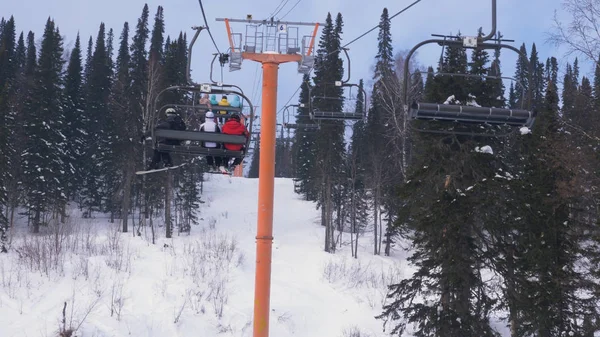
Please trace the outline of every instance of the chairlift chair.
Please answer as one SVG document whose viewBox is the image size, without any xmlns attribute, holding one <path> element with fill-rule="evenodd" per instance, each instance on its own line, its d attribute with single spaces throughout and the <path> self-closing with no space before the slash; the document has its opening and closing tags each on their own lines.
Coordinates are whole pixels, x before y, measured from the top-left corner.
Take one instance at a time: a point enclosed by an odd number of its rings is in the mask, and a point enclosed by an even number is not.
<svg viewBox="0 0 600 337">
<path fill-rule="evenodd" d="M 320 129 L 320 125 L 316 123 L 290 123 L 290 115 L 289 108 L 304 108 L 306 104 L 300 103 L 302 104 L 298 104 L 288 105 L 284 107 L 284 120 L 282 124 L 283 127 L 289 130 L 292 129 L 310 132 L 311 131 L 316 131 Z"/>
<path fill-rule="evenodd" d="M 164 105 L 160 108 L 156 110 L 156 116 L 152 119 L 151 132 L 154 148 L 161 152 L 174 153 L 193 156 L 216 156 L 238 158 L 244 157 L 246 150 L 237 151 L 233 151 L 222 148 L 206 148 L 202 146 L 202 142 L 209 142 L 238 144 L 245 145 L 244 148 L 248 150 L 250 139 L 242 135 L 232 135 L 226 134 L 185 130 L 157 129 L 154 127 L 157 119 L 167 108 L 174 108 L 180 111 L 199 110 L 198 115 L 203 116 L 205 112 L 209 110 L 208 105 L 195 105 L 175 104 L 171 103 Z M 192 93 L 204 93 L 224 95 L 237 95 L 246 101 L 250 110 L 249 123 L 249 132 L 252 132 L 254 109 L 249 99 L 241 92 L 234 90 L 218 89 L 209 84 L 200 84 L 202 85 L 182 86 L 174 86 L 166 88 L 157 95 L 155 102 L 158 102 L 162 95 L 168 92 L 181 91 Z M 211 110 L 224 110 L 228 108 L 229 115 L 220 115 L 216 114 L 215 117 L 222 118 L 230 118 L 233 113 L 241 113 L 241 108 L 228 107 L 218 106 Z M 177 139 L 183 142 L 179 145 L 170 145 L 157 142 L 159 138 Z"/>
<path fill-rule="evenodd" d="M 348 120 L 352 121 L 363 120 L 366 116 L 366 103 L 365 105 L 367 95 L 365 90 L 358 85 L 359 84 L 348 83 L 350 79 L 350 59 L 346 48 L 342 48 L 346 57 L 348 66 L 347 79 L 340 81 L 335 81 L 333 86 L 340 88 L 350 87 L 349 95 L 344 100 L 337 97 L 313 96 L 311 92 L 311 88 L 309 86 L 309 97 L 311 97 L 310 104 L 310 117 L 314 120 Z M 347 105 L 343 101 L 354 100 L 358 102 L 358 95 L 362 94 L 363 100 L 363 108 L 359 111 L 352 110 L 334 111 L 322 111 L 315 107 L 315 100 L 324 101 L 337 101 L 342 100 L 343 107 L 342 109 L 347 109 Z M 356 87 L 359 91 L 356 98 L 352 98 L 351 91 L 352 87 Z"/>
<path fill-rule="evenodd" d="M 193 156 L 216 156 L 238 158 L 244 158 L 251 139 L 241 135 L 233 135 L 217 133 L 183 130 L 159 129 L 155 128 L 158 118 L 169 108 L 173 108 L 180 113 L 194 111 L 197 116 L 203 117 L 208 110 L 221 111 L 227 111 L 227 115 L 214 114 L 218 118 L 229 118 L 236 112 L 242 119 L 246 119 L 242 112 L 246 105 L 249 109 L 249 118 L 248 132 L 252 132 L 254 117 L 254 108 L 251 102 L 239 86 L 217 82 L 212 78 L 214 61 L 218 57 L 222 67 L 228 60 L 227 54 L 215 54 L 211 63 L 210 79 L 212 83 L 194 83 L 191 79 L 191 63 L 193 47 L 201 31 L 207 27 L 194 26 L 195 33 L 189 45 L 186 72 L 187 84 L 167 87 L 158 94 L 154 101 L 154 107 L 158 107 L 158 103 L 168 93 L 176 93 L 181 92 L 191 94 L 195 101 L 201 94 L 233 95 L 241 98 L 242 102 L 239 107 L 214 106 L 210 110 L 208 105 L 192 103 L 192 105 L 171 103 L 164 105 L 155 110 L 155 116 L 150 121 L 149 127 L 151 134 L 153 148 L 161 152 L 174 153 Z M 241 151 L 233 151 L 222 148 L 206 148 L 202 146 L 203 142 L 227 143 L 245 145 Z M 170 145 L 157 142 L 159 138 L 180 139 L 180 145 Z"/>
<path fill-rule="evenodd" d="M 463 132 L 450 129 L 444 130 L 422 129 L 411 127 L 417 131 L 434 133 L 500 137 L 513 133 L 519 127 L 532 128 L 537 113 L 531 109 L 531 86 L 526 87 L 525 99 L 521 99 L 521 109 L 510 109 L 494 107 L 484 107 L 464 105 L 454 105 L 412 101 L 409 106 L 408 88 L 410 84 L 409 65 L 410 59 L 416 50 L 426 44 L 436 43 L 443 47 L 446 46 L 470 49 L 489 49 L 498 50 L 503 48 L 512 50 L 522 57 L 530 70 L 528 76 L 531 84 L 531 67 L 526 56 L 513 46 L 501 43 L 506 40 L 493 39 L 496 33 L 496 0 L 492 0 L 492 31 L 486 36 L 480 35 L 476 37 L 466 36 L 461 40 L 431 39 L 420 42 L 411 49 L 406 57 L 404 65 L 404 83 L 403 87 L 404 109 L 410 119 L 431 121 L 454 122 L 459 124 L 500 125 L 506 125 L 512 128 L 511 132 L 503 134 L 480 132 Z M 498 79 L 500 77 L 452 73 L 436 73 L 441 76 L 455 76 L 474 77 Z M 496 43 L 484 42 L 490 40 L 494 40 Z M 517 84 L 521 85 L 517 80 Z"/>
</svg>

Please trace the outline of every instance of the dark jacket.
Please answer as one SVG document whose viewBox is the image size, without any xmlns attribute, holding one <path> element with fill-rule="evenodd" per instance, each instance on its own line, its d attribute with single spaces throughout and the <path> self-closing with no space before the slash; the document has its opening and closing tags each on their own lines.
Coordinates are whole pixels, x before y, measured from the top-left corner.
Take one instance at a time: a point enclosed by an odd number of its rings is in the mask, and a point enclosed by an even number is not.
<svg viewBox="0 0 600 337">
<path fill-rule="evenodd" d="M 178 115 L 170 115 L 166 117 L 168 118 L 162 120 L 157 124 L 156 129 L 161 129 L 182 130 L 180 131 L 186 130 L 186 125 L 182 118 Z M 182 141 L 177 139 L 171 139 L 161 138 L 157 140 L 160 143 L 164 143 L 168 145 L 179 145 Z"/>
</svg>

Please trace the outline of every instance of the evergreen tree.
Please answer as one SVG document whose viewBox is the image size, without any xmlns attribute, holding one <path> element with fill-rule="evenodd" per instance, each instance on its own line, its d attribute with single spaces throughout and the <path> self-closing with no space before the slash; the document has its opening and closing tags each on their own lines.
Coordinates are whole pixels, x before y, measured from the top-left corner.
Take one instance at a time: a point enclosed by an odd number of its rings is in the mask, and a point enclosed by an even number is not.
<svg viewBox="0 0 600 337">
<path fill-rule="evenodd" d="M 567 63 L 565 70 L 565 74 L 563 78 L 562 105 L 562 110 L 563 114 L 569 118 L 571 113 L 575 108 L 575 100 L 577 96 L 577 81 L 575 75 L 574 70 L 571 64 Z"/>
<path fill-rule="evenodd" d="M 524 43 L 520 48 L 520 54 L 516 63 L 515 78 L 516 82 L 514 86 L 514 96 L 515 105 L 510 108 L 522 108 L 523 99 L 527 100 L 526 94 L 530 84 L 529 81 L 529 72 L 530 70 L 528 66 L 527 55 L 527 51 Z"/>
<path fill-rule="evenodd" d="M 134 181 L 134 173 L 136 169 L 135 161 L 131 159 L 136 157 L 136 153 L 137 137 L 135 137 L 137 129 L 136 126 L 138 119 L 133 114 L 130 108 L 131 72 L 131 57 L 129 51 L 129 24 L 125 21 L 120 36 L 119 47 L 116 60 L 115 74 L 111 100 L 111 107 L 112 119 L 119 121 L 114 130 L 115 137 L 112 148 L 116 165 L 122 173 L 122 178 L 120 190 L 122 190 L 120 211 L 122 215 L 122 228 L 123 232 L 128 232 L 128 215 L 130 210 L 132 199 L 132 192 Z"/>
<path fill-rule="evenodd" d="M 574 102 L 574 109 L 569 117 L 570 120 L 587 132 L 594 132 L 599 125 L 594 122 L 598 113 L 597 109 L 595 112 L 593 105 L 594 103 L 593 90 L 590 80 L 584 76 L 581 81 L 581 84 Z"/>
<path fill-rule="evenodd" d="M 32 215 L 33 231 L 38 233 L 42 222 L 42 213 L 46 211 L 58 211 L 63 212 L 66 200 L 64 174 L 64 152 L 66 139 L 62 133 L 65 123 L 62 106 L 64 101 L 61 88 L 63 84 L 62 71 L 64 62 L 62 58 L 63 52 L 63 42 L 58 29 L 52 20 L 48 19 L 45 27 L 39 56 L 39 60 L 35 75 L 35 84 L 33 90 L 33 102 L 30 113 L 27 117 L 26 132 L 28 141 L 27 146 L 28 150 L 23 154 L 24 169 L 29 209 Z"/>
<path fill-rule="evenodd" d="M 434 71 L 433 67 L 429 66 L 427 70 L 427 75 L 424 88 L 424 99 L 433 102 L 440 102 L 442 99 L 438 89 L 437 90 L 438 83 L 434 75 Z"/>
<path fill-rule="evenodd" d="M 138 20 L 135 33 L 130 48 L 131 57 L 130 68 L 131 84 L 129 96 L 130 100 L 128 107 L 133 120 L 129 121 L 131 135 L 140 135 L 147 130 L 148 116 L 145 118 L 144 114 L 149 112 L 145 111 L 148 75 L 148 68 L 147 51 L 145 48 L 149 33 L 148 24 L 149 11 L 147 3 L 143 8 L 141 16 Z M 142 149 L 138 148 L 136 153 L 140 153 Z"/>
<path fill-rule="evenodd" d="M 86 155 L 85 165 L 86 175 L 82 192 L 84 199 L 81 206 L 85 208 L 90 216 L 92 211 L 99 211 L 110 193 L 105 185 L 106 179 L 111 173 L 108 161 L 110 157 L 109 120 L 110 114 L 109 103 L 112 71 L 110 65 L 106 43 L 105 25 L 101 22 L 95 44 L 95 48 L 90 62 L 89 77 L 86 88 L 86 118 Z"/>
<path fill-rule="evenodd" d="M 491 104 L 490 80 L 483 77 L 489 74 L 487 73 L 490 71 L 487 65 L 489 61 L 489 53 L 483 48 L 474 49 L 471 55 L 471 62 L 469 72 L 470 74 L 482 76 L 478 78 L 468 78 L 469 92 L 468 94 L 472 96 L 467 99 L 467 104 L 472 101 L 476 102 L 479 106 L 490 106 Z M 482 36 L 480 31 L 480 36 Z"/>
<path fill-rule="evenodd" d="M 596 63 L 595 67 L 594 76 L 593 86 L 594 102 L 594 106 L 596 110 L 596 111 L 600 111 L 600 63 Z"/>
<path fill-rule="evenodd" d="M 322 214 L 323 224 L 326 228 L 325 243 L 324 248 L 329 253 L 335 250 L 335 245 L 333 232 L 334 228 L 334 221 L 333 216 L 334 210 L 333 197 L 336 183 L 340 176 L 343 159 L 345 153 L 344 134 L 345 129 L 343 121 L 321 121 L 322 128 L 316 132 L 316 139 L 314 144 L 316 153 L 316 163 L 313 174 L 319 187 L 319 204 L 322 208 Z M 334 85 L 335 81 L 340 81 L 343 77 L 343 63 L 340 57 L 341 37 L 343 24 L 341 14 L 336 15 L 335 24 L 329 12 L 320 42 L 315 62 L 313 100 L 312 109 L 321 111 L 342 112 L 344 102 L 343 95 L 343 89 Z"/>
<path fill-rule="evenodd" d="M 505 86 L 503 81 L 501 78 L 502 74 L 501 69 L 501 65 L 499 57 L 500 55 L 500 50 L 496 50 L 494 55 L 494 59 L 492 62 L 488 71 L 489 75 L 497 77 L 497 79 L 491 79 L 491 78 L 486 81 L 488 85 L 489 89 L 489 103 L 491 107 L 504 108 L 506 105 L 506 100 L 504 96 L 505 92 Z"/>
<path fill-rule="evenodd" d="M 82 179 L 85 175 L 85 172 L 81 170 L 84 161 L 83 154 L 85 150 L 84 144 L 87 139 L 84 131 L 86 123 L 84 110 L 85 108 L 85 94 L 83 86 L 83 75 L 82 54 L 79 35 L 77 35 L 75 45 L 70 55 L 70 59 L 67 68 L 65 78 L 64 96 L 65 100 L 64 107 L 65 124 L 64 133 L 66 139 L 67 139 L 65 151 L 65 175 L 67 183 L 66 189 L 68 197 L 73 197 L 82 185 Z"/>
<path fill-rule="evenodd" d="M 358 252 L 358 241 L 360 232 L 364 227 L 368 220 L 368 200 L 366 190 L 366 170 L 368 157 L 366 155 L 367 138 L 366 137 L 366 125 L 363 120 L 359 120 L 353 126 L 350 146 L 346 158 L 345 164 L 346 166 L 345 171 L 347 176 L 349 200 L 347 201 L 348 215 L 348 225 L 351 235 L 351 246 L 352 256 L 357 258 Z M 365 97 L 360 89 L 356 104 L 355 112 L 360 113 L 364 112 Z M 362 78 L 359 82 L 359 88 L 363 89 L 364 85 Z"/>
<path fill-rule="evenodd" d="M 84 69 L 84 82 L 86 86 L 86 91 L 87 89 L 87 85 L 89 82 L 91 67 L 93 52 L 93 39 L 91 35 L 89 38 L 87 47 L 86 52 L 86 59 Z"/>
<path fill-rule="evenodd" d="M 15 23 L 13 16 L 8 21 L 2 20 L 0 35 L 0 252 L 7 252 L 7 238 L 6 233 L 8 229 L 8 220 L 4 212 L 8 199 L 6 188 L 7 183 L 12 179 L 9 174 L 9 169 L 13 160 L 12 158 L 15 154 L 10 143 L 12 131 L 10 127 L 11 113 L 12 108 L 9 100 L 14 91 L 14 87 L 17 67 L 15 55 L 15 44 L 16 40 Z"/>
<path fill-rule="evenodd" d="M 543 106 L 544 102 L 545 90 L 546 83 L 545 82 L 545 78 L 544 65 L 539 60 L 539 59 L 535 43 L 532 46 L 529 62 L 532 71 L 530 84 L 532 96 L 532 109 L 536 110 Z"/>
<path fill-rule="evenodd" d="M 183 216 L 178 227 L 178 233 L 190 233 L 192 225 L 198 225 L 198 210 L 200 203 L 199 189 L 198 187 L 203 178 L 202 179 L 203 173 L 207 170 L 198 162 L 194 162 L 178 175 L 176 201 L 176 202 L 181 208 Z"/>
<path fill-rule="evenodd" d="M 16 71 L 13 83 L 11 86 L 8 103 L 10 108 L 7 112 L 7 119 L 5 127 L 9 131 L 10 139 L 5 150 L 9 155 L 6 164 L 8 168 L 6 173 L 8 178 L 4 187 L 7 194 L 7 208 L 8 226 L 14 225 L 15 212 L 23 198 L 23 164 L 21 155 L 26 149 L 26 137 L 23 126 L 25 123 L 25 112 L 31 99 L 31 87 L 33 83 L 33 78 L 27 74 L 27 48 L 25 44 L 23 31 L 21 31 L 15 51 L 14 62 Z"/>
<path fill-rule="evenodd" d="M 389 192 L 385 187 L 394 187 L 392 173 L 401 171 L 401 167 L 393 167 L 405 154 L 389 151 L 390 147 L 395 148 L 404 148 L 400 142 L 405 140 L 394 136 L 395 130 L 389 132 L 389 124 L 397 116 L 401 115 L 401 102 L 397 94 L 400 88 L 394 63 L 390 21 L 387 8 L 384 8 L 380 19 L 375 71 L 373 77 L 374 83 L 371 98 L 371 103 L 368 113 L 366 129 L 367 144 L 365 149 L 369 156 L 365 161 L 367 165 L 368 178 L 367 185 L 372 191 L 373 205 L 372 209 L 374 236 L 374 254 L 379 254 L 381 250 L 383 231 L 379 213 L 382 206 L 386 206 L 384 200 Z M 387 213 L 392 212 L 391 207 L 386 207 Z M 388 198 L 389 202 L 395 198 Z"/>
<path fill-rule="evenodd" d="M 260 137 L 261 136 L 257 135 L 254 146 L 254 151 L 251 162 L 248 174 L 248 178 L 259 178 L 259 174 L 260 152 Z"/>
<path fill-rule="evenodd" d="M 315 144 L 317 133 L 300 128 L 295 130 L 294 136 L 293 147 L 292 151 L 294 155 L 293 161 L 294 163 L 294 177 L 299 181 L 299 192 L 303 194 L 307 200 L 316 200 L 317 194 L 315 181 L 312 175 L 315 169 L 316 162 L 315 155 Z M 312 124 L 309 113 L 309 110 L 311 106 L 309 94 L 311 87 L 310 79 L 308 75 L 304 75 L 299 98 L 299 103 L 300 107 L 298 107 L 295 124 Z"/>
<path fill-rule="evenodd" d="M 151 62 L 155 61 L 162 63 L 163 49 L 164 39 L 163 35 L 165 30 L 164 20 L 163 7 L 158 5 L 157 11 L 155 15 L 155 19 L 151 37 L 151 43 L 149 53 Z"/>
<path fill-rule="evenodd" d="M 518 108 L 517 103 L 517 98 L 514 84 L 512 81 L 510 85 L 509 92 L 508 102 L 507 104 L 509 108 Z"/>
<path fill-rule="evenodd" d="M 526 266 L 524 271 L 528 276 L 521 284 L 522 294 L 527 299 L 522 312 L 520 331 L 523 335 L 536 334 L 540 336 L 581 335 L 582 329 L 579 322 L 583 321 L 585 315 L 597 314 L 594 301 L 581 295 L 585 289 L 596 292 L 598 285 L 587 277 L 585 271 L 577 267 L 579 258 L 588 256 L 589 239 L 577 235 L 583 229 L 577 219 L 578 207 L 584 186 L 572 183 L 579 179 L 578 159 L 582 153 L 570 146 L 565 133 L 559 132 L 561 126 L 558 108 L 558 95 L 556 85 L 550 80 L 547 90 L 545 106 L 539 117 L 530 142 L 526 169 L 529 194 L 523 196 L 536 211 L 525 213 L 526 234 L 521 243 L 524 253 L 522 258 Z M 577 71 L 571 71 L 569 76 L 576 76 Z M 539 196 L 532 200 L 533 195 Z"/>
</svg>

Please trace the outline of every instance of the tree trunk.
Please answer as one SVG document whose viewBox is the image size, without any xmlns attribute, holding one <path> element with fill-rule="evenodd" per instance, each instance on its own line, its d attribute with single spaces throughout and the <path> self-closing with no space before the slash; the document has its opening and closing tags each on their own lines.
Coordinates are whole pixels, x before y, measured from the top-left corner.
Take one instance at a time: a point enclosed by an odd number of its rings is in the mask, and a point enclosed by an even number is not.
<svg viewBox="0 0 600 337">
<path fill-rule="evenodd" d="M 356 197 L 355 193 L 354 188 L 352 188 L 351 193 L 351 206 L 350 213 L 351 231 L 350 229 L 351 235 L 351 253 L 352 257 L 356 258 L 356 253 L 354 249 L 354 234 L 355 232 L 358 240 L 358 234 L 356 230 Z"/>
<path fill-rule="evenodd" d="M 39 210 L 35 210 L 33 225 L 33 233 L 39 233 L 40 229 L 40 212 Z"/>
<path fill-rule="evenodd" d="M 172 190 L 172 171 L 168 169 L 167 174 L 167 178 L 166 187 L 165 194 L 166 192 L 165 199 L 165 220 L 166 234 L 166 238 L 172 238 L 172 225 L 171 212 Z"/>
<path fill-rule="evenodd" d="M 389 212 L 388 215 L 388 219 L 386 231 L 386 237 L 385 252 L 385 256 L 390 256 L 391 248 L 391 243 L 392 239 L 391 238 L 390 229 L 392 225 L 392 219 L 391 212 Z"/>
<path fill-rule="evenodd" d="M 383 212 L 379 211 L 379 220 L 378 218 L 379 224 L 379 236 L 378 247 L 377 249 L 379 254 L 380 254 L 383 240 L 384 234 L 383 228 L 382 213 Z"/>
<path fill-rule="evenodd" d="M 378 244 L 378 237 L 380 234 L 378 231 L 378 223 L 379 201 L 379 188 L 376 188 L 375 191 L 373 212 L 374 224 L 374 255 L 379 255 Z"/>
<path fill-rule="evenodd" d="M 131 198 L 131 192 L 133 177 L 134 172 L 132 172 L 132 165 L 128 164 L 126 167 L 125 177 L 123 187 L 123 196 L 121 208 L 122 216 L 122 230 L 124 233 L 128 232 L 128 215 L 130 210 Z"/>
<path fill-rule="evenodd" d="M 325 234 L 324 239 L 325 237 L 324 244 L 324 250 L 325 252 L 329 252 L 328 247 L 329 237 L 329 229 L 326 222 L 327 220 L 326 215 L 326 211 L 325 200 L 323 200 L 321 207 L 321 225 L 325 227 Z"/>
<path fill-rule="evenodd" d="M 515 303 L 515 298 L 516 294 L 514 282 L 514 271 L 513 250 L 510 248 L 506 258 L 507 266 L 506 284 L 507 288 L 509 316 L 509 321 L 510 331 L 511 337 L 518 337 L 518 316 L 516 307 Z"/>
</svg>

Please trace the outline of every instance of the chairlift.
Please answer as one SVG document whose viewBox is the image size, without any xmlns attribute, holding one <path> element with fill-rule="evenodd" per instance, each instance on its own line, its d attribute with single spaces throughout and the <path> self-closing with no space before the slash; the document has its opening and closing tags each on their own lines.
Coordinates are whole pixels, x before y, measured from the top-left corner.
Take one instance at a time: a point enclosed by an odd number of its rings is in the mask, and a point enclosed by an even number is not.
<svg viewBox="0 0 600 337">
<path fill-rule="evenodd" d="M 152 120 L 151 133 L 155 149 L 161 152 L 176 153 L 184 155 L 199 156 L 217 156 L 237 158 L 244 157 L 246 150 L 235 151 L 228 150 L 224 148 L 206 148 L 202 146 L 202 142 L 209 142 L 239 144 L 244 145 L 245 150 L 249 147 L 250 140 L 247 136 L 184 130 L 158 129 L 154 128 L 154 124 L 158 118 L 160 112 L 164 111 L 168 107 L 172 107 L 176 109 L 188 109 L 189 105 L 168 104 L 156 110 L 157 116 Z M 209 85 L 207 90 L 206 84 L 203 84 L 204 91 L 197 86 L 175 86 L 164 89 L 157 97 L 157 101 L 160 96 L 166 92 L 178 91 L 186 91 L 191 93 L 198 92 L 207 93 L 205 92 L 227 95 L 238 95 L 248 102 L 250 109 L 250 115 L 249 132 L 252 132 L 254 111 L 252 105 L 247 97 L 242 93 L 232 90 L 216 89 Z M 171 145 L 157 142 L 159 138 L 177 139 L 182 141 L 180 145 Z M 218 118 L 224 115 L 217 115 Z M 193 107 L 198 109 L 198 106 Z"/>
<path fill-rule="evenodd" d="M 404 109 L 410 119 L 431 121 L 450 122 L 461 125 L 468 124 L 507 126 L 511 127 L 511 132 L 502 134 L 485 132 L 475 132 L 457 131 L 452 128 L 444 130 L 422 129 L 411 126 L 415 130 L 422 132 L 479 136 L 501 137 L 511 134 L 520 127 L 532 128 L 537 112 L 531 110 L 532 98 L 531 86 L 526 87 L 525 99 L 521 99 L 521 107 L 517 109 L 444 104 L 413 101 L 409 106 L 409 99 L 408 88 L 410 84 L 409 65 L 410 59 L 416 50 L 426 44 L 436 43 L 443 47 L 447 46 L 478 50 L 483 49 L 509 49 L 520 55 L 527 64 L 529 80 L 531 84 L 531 67 L 526 56 L 518 49 L 502 42 L 508 40 L 494 39 L 496 32 L 496 0 L 492 0 L 492 31 L 486 36 L 465 36 L 460 39 L 447 39 L 447 35 L 442 39 L 431 39 L 420 42 L 411 49 L 406 57 L 404 65 L 404 83 L 403 87 Z M 436 73 L 441 76 L 452 76 L 475 77 L 497 79 L 506 79 L 506 77 L 451 73 Z M 523 87 L 522 83 L 515 82 Z M 494 41 L 494 43 L 486 42 L 487 41 Z"/>
<path fill-rule="evenodd" d="M 303 131 L 316 131 L 320 129 L 320 125 L 316 123 L 290 123 L 290 115 L 289 108 L 304 108 L 306 104 L 300 103 L 302 104 L 298 104 L 288 105 L 284 107 L 284 122 L 282 123 L 283 127 L 289 130 L 292 129 Z"/>
<path fill-rule="evenodd" d="M 311 97 L 310 104 L 310 117 L 314 120 L 347 120 L 354 121 L 363 120 L 366 116 L 367 113 L 366 108 L 366 98 L 367 96 L 366 91 L 357 84 L 352 83 L 348 83 L 350 79 L 350 59 L 346 48 L 342 48 L 346 57 L 348 66 L 347 79 L 340 81 L 335 81 L 333 85 L 337 88 L 343 88 L 347 87 L 350 88 L 349 93 L 345 98 L 321 96 L 313 96 L 311 92 L 308 97 Z M 315 107 L 316 106 L 315 101 L 326 101 L 324 102 L 340 101 L 341 99 L 344 111 L 322 111 Z M 361 110 L 362 111 L 350 110 L 348 104 L 344 104 L 344 101 L 354 101 L 358 102 L 358 98 L 360 94 L 362 94 L 363 100 L 363 106 Z M 352 97 L 352 87 L 356 87 L 358 92 L 356 97 Z M 309 93 L 311 90 L 309 86 Z"/>
<path fill-rule="evenodd" d="M 151 134 L 153 148 L 161 152 L 174 153 L 193 156 L 216 156 L 236 158 L 243 158 L 249 146 L 250 139 L 242 135 L 233 135 L 217 133 L 183 130 L 157 129 L 156 124 L 160 116 L 169 108 L 174 108 L 183 117 L 191 115 L 202 117 L 209 111 L 228 111 L 222 115 L 215 113 L 216 118 L 230 118 L 234 113 L 239 115 L 243 121 L 249 119 L 248 132 L 252 132 L 254 117 L 254 107 L 249 99 L 238 86 L 216 82 L 212 78 L 212 62 L 211 66 L 211 83 L 194 83 L 191 79 L 190 69 L 192 49 L 195 42 L 203 27 L 192 27 L 196 32 L 190 43 L 188 50 L 187 77 L 187 84 L 171 86 L 164 89 L 157 95 L 154 101 L 154 107 L 158 107 L 158 102 L 165 100 L 168 93 L 186 93 L 195 99 L 202 94 L 239 97 L 241 102 L 238 106 L 214 106 L 210 110 L 209 105 L 168 103 L 154 109 L 155 115 L 150 121 L 149 127 Z M 222 148 L 206 148 L 202 146 L 202 142 L 228 143 L 245 145 L 241 151 L 233 151 Z M 170 145 L 157 142 L 159 138 L 177 139 L 181 141 L 179 145 Z M 245 105 L 249 108 L 249 116 L 244 116 L 243 111 Z M 179 95 L 168 95 L 173 98 Z"/>
</svg>

